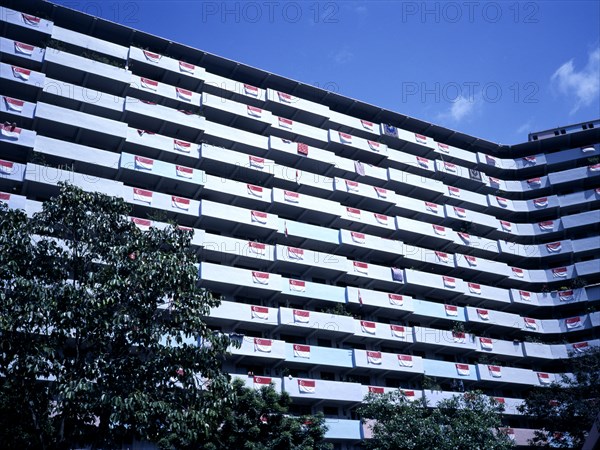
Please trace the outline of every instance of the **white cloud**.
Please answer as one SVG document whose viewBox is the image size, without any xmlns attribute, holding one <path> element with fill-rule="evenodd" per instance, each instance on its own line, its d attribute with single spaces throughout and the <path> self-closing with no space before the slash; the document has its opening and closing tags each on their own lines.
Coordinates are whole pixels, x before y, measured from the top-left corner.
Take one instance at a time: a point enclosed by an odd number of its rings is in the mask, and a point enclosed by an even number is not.
<svg viewBox="0 0 600 450">
<path fill-rule="evenodd" d="M 559 67 L 551 77 L 551 81 L 558 89 L 560 93 L 574 98 L 574 105 L 570 113 L 573 114 L 581 108 L 590 105 L 597 100 L 600 93 L 600 47 L 589 54 L 587 64 L 579 71 L 576 70 L 572 59 Z"/>
<path fill-rule="evenodd" d="M 519 127 L 517 128 L 516 133 L 520 135 L 524 134 L 522 133 L 527 133 L 531 131 L 532 125 L 532 124 L 531 120 L 529 120 L 523 124 Z"/>
<path fill-rule="evenodd" d="M 448 112 L 443 115 L 449 118 L 458 123 L 469 116 L 474 113 L 476 103 L 474 98 L 469 98 L 462 96 L 460 96 L 453 102 Z"/>
<path fill-rule="evenodd" d="M 334 54 L 333 59 L 336 64 L 344 64 L 349 62 L 353 60 L 354 58 L 354 54 L 350 51 L 347 49 L 342 49 L 340 50 Z"/>
</svg>

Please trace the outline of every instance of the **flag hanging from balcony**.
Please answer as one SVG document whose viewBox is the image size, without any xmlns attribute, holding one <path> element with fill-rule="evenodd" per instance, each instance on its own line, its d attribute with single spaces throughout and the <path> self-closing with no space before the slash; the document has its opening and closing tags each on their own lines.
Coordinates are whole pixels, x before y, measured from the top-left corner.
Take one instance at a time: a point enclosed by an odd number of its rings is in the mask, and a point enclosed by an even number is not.
<svg viewBox="0 0 600 450">
<path fill-rule="evenodd" d="M 138 169 L 151 171 L 153 168 L 154 160 L 152 159 L 139 156 L 135 156 L 134 160 L 135 164 L 135 167 Z"/>
<path fill-rule="evenodd" d="M 508 206 L 508 201 L 507 199 L 502 197 L 496 196 L 496 198 L 497 202 L 500 207 L 505 208 Z"/>
<path fill-rule="evenodd" d="M 352 241 L 358 244 L 365 244 L 366 238 L 365 234 L 351 231 L 351 235 Z"/>
<path fill-rule="evenodd" d="M 315 380 L 299 379 L 298 380 L 298 388 L 300 393 L 308 393 L 310 394 L 315 393 L 316 389 L 316 384 Z"/>
<path fill-rule="evenodd" d="M 511 269 L 514 276 L 515 276 L 519 278 L 523 278 L 524 276 L 524 270 L 520 268 L 512 267 Z"/>
<path fill-rule="evenodd" d="M 448 191 L 450 196 L 459 197 L 460 197 L 460 189 L 452 186 L 448 186 Z"/>
<path fill-rule="evenodd" d="M 443 276 L 443 282 L 444 286 L 448 288 L 452 288 L 452 289 L 456 287 L 456 279 L 453 277 Z"/>
<path fill-rule="evenodd" d="M 262 109 L 260 108 L 249 105 L 247 107 L 247 114 L 252 117 L 261 118 L 262 116 Z"/>
<path fill-rule="evenodd" d="M 596 164 L 592 165 L 589 165 L 588 168 L 591 171 L 600 171 L 600 164 Z"/>
<path fill-rule="evenodd" d="M 304 156 L 308 156 L 309 152 L 309 147 L 308 145 L 304 143 L 298 142 L 297 145 L 297 153 Z"/>
<path fill-rule="evenodd" d="M 293 347 L 294 357 L 310 359 L 310 346 L 308 345 L 304 345 L 294 344 Z"/>
<path fill-rule="evenodd" d="M 272 379 L 269 377 L 255 376 L 254 375 L 253 380 L 254 387 L 258 387 L 259 388 L 264 386 L 268 386 L 272 383 Z"/>
<path fill-rule="evenodd" d="M 485 158 L 488 165 L 496 166 L 497 161 L 496 158 L 490 155 L 485 155 Z"/>
<path fill-rule="evenodd" d="M 541 197 L 543 198 L 538 198 L 533 200 L 534 205 L 537 207 L 544 207 L 548 206 L 548 201 L 547 197 Z"/>
<path fill-rule="evenodd" d="M 457 233 L 464 243 L 467 244 L 467 245 L 471 243 L 471 238 L 469 234 L 464 232 L 457 232 Z"/>
<path fill-rule="evenodd" d="M 384 392 L 384 387 L 374 386 L 368 386 L 368 392 L 374 394 L 383 394 Z"/>
<path fill-rule="evenodd" d="M 403 271 L 401 268 L 393 267 L 391 268 L 392 280 L 395 281 L 402 283 L 404 282 L 404 276 Z"/>
<path fill-rule="evenodd" d="M 388 299 L 390 304 L 394 306 L 403 306 L 404 303 L 403 296 L 398 294 L 388 294 Z"/>
<path fill-rule="evenodd" d="M 353 261 L 353 265 L 354 271 L 362 274 L 367 275 L 368 273 L 368 264 L 363 262 L 355 261 Z"/>
<path fill-rule="evenodd" d="M 357 299 L 359 304 L 362 305 L 363 305 L 363 300 L 362 295 L 360 289 L 357 289 Z"/>
<path fill-rule="evenodd" d="M 468 283 L 468 287 L 470 292 L 473 294 L 481 295 L 481 286 L 480 284 L 472 283 Z"/>
<path fill-rule="evenodd" d="M 426 169 L 429 169 L 429 159 L 418 156 L 416 158 L 418 165 Z"/>
<path fill-rule="evenodd" d="M 480 319 L 485 321 L 489 320 L 489 311 L 486 309 L 476 309 L 478 315 Z"/>
<path fill-rule="evenodd" d="M 179 66 L 180 72 L 188 73 L 193 75 L 194 73 L 195 75 L 195 65 L 186 62 L 180 61 L 179 62 Z"/>
<path fill-rule="evenodd" d="M 131 220 L 136 226 L 136 227 L 142 231 L 148 231 L 152 225 L 152 221 L 150 220 L 133 217 L 132 216 Z"/>
<path fill-rule="evenodd" d="M 374 130 L 374 124 L 371 122 L 364 120 L 361 119 L 361 124 L 364 129 L 368 131 L 373 132 Z"/>
<path fill-rule="evenodd" d="M 502 221 L 502 219 L 500 222 L 501 226 L 504 231 L 511 232 L 512 230 L 512 223 L 506 221 Z"/>
<path fill-rule="evenodd" d="M 367 361 L 369 364 L 380 365 L 382 362 L 382 353 L 378 351 L 366 351 Z"/>
<path fill-rule="evenodd" d="M 193 178 L 193 173 L 194 169 L 193 168 L 177 165 L 176 166 L 176 175 L 181 178 L 187 178 L 189 179 Z"/>
<path fill-rule="evenodd" d="M 388 193 L 387 189 L 382 188 L 378 187 L 374 187 L 374 189 L 378 198 L 383 199 L 387 199 L 388 195 Z"/>
<path fill-rule="evenodd" d="M 413 361 L 413 357 L 410 355 L 397 355 L 398 360 L 400 365 L 406 367 L 413 367 L 414 363 Z"/>
<path fill-rule="evenodd" d="M 582 353 L 586 351 L 590 348 L 589 345 L 590 344 L 586 341 L 582 342 L 572 344 L 573 350 L 578 353 Z"/>
<path fill-rule="evenodd" d="M 19 112 L 17 113 L 23 112 L 23 108 L 25 104 L 26 103 L 22 100 L 17 100 L 16 98 L 6 97 L 5 95 L 4 100 L 5 104 L 6 102 L 6 108 L 10 111 Z"/>
<path fill-rule="evenodd" d="M 457 306 L 453 305 L 444 305 L 446 315 L 449 316 L 454 317 L 458 316 L 458 310 Z"/>
<path fill-rule="evenodd" d="M 154 63 L 158 63 L 162 57 L 162 55 L 145 50 L 143 50 L 144 55 L 147 60 Z"/>
<path fill-rule="evenodd" d="M 30 70 L 15 66 L 11 66 L 12 68 L 13 76 L 23 81 L 28 81 L 30 77 L 31 73 L 31 70 Z"/>
<path fill-rule="evenodd" d="M 294 260 L 303 260 L 304 258 L 304 250 L 299 248 L 291 247 L 287 247 L 287 255 L 289 259 Z"/>
<path fill-rule="evenodd" d="M 438 205 L 434 203 L 429 202 L 425 202 L 425 206 L 427 210 L 435 214 L 439 213 L 438 212 Z"/>
<path fill-rule="evenodd" d="M 278 91 L 277 93 L 280 101 L 281 102 L 289 104 L 293 103 L 295 100 L 295 99 L 292 95 L 282 92 Z"/>
<path fill-rule="evenodd" d="M 346 212 L 347 216 L 351 218 L 360 220 L 361 218 L 361 210 L 355 208 L 347 207 L 346 208 Z"/>
<path fill-rule="evenodd" d="M 266 224 L 267 222 L 268 214 L 263 212 L 253 210 L 252 212 L 251 210 L 251 222 L 254 222 L 262 224 Z"/>
<path fill-rule="evenodd" d="M 268 339 L 256 338 L 254 338 L 254 350 L 260 352 L 270 353 L 272 349 L 272 340 Z"/>
<path fill-rule="evenodd" d="M 432 226 L 435 233 L 435 234 L 443 236 L 447 235 L 446 234 L 446 228 L 443 226 L 433 224 Z"/>
<path fill-rule="evenodd" d="M 249 155 L 249 166 L 256 169 L 263 170 L 265 166 L 265 159 L 260 157 L 252 156 L 254 155 Z"/>
<path fill-rule="evenodd" d="M 483 337 L 480 337 L 479 339 L 481 348 L 485 350 L 493 350 L 493 343 L 492 339 Z"/>
<path fill-rule="evenodd" d="M 403 326 L 390 324 L 391 335 L 394 337 L 402 339 L 405 339 L 406 335 L 405 327 Z"/>
<path fill-rule="evenodd" d="M 32 55 L 36 47 L 23 43 L 16 41 L 14 41 L 14 45 L 15 51 L 16 53 L 28 56 Z"/>
<path fill-rule="evenodd" d="M 553 231 L 554 227 L 554 222 L 552 221 L 542 221 L 544 222 L 540 222 L 538 225 L 541 231 Z"/>
<path fill-rule="evenodd" d="M 247 188 L 248 194 L 249 194 L 255 197 L 262 198 L 263 194 L 263 188 L 261 187 L 250 184 L 247 184 Z"/>
<path fill-rule="evenodd" d="M 444 161 L 444 168 L 446 172 L 451 173 L 457 173 L 457 167 L 455 164 L 448 162 Z"/>
<path fill-rule="evenodd" d="M 385 226 L 389 225 L 388 224 L 388 216 L 383 214 L 375 213 L 374 212 L 374 216 L 377 222 Z"/>
<path fill-rule="evenodd" d="M 527 182 L 530 187 L 533 188 L 539 187 L 541 184 L 541 178 L 537 177 L 536 178 L 528 179 Z"/>
<path fill-rule="evenodd" d="M 264 272 L 254 271 L 252 273 L 252 279 L 255 284 L 258 284 L 265 285 L 269 284 L 269 274 Z"/>
<path fill-rule="evenodd" d="M 466 341 L 466 334 L 463 332 L 452 332 L 453 342 L 455 343 L 464 344 Z"/>
<path fill-rule="evenodd" d="M 359 190 L 359 183 L 354 181 L 349 180 L 345 180 L 345 182 L 346 188 L 348 192 L 358 192 Z"/>
<path fill-rule="evenodd" d="M 193 95 L 192 91 L 177 87 L 176 89 L 177 97 L 182 100 L 189 102 L 192 100 Z"/>
<path fill-rule="evenodd" d="M 248 241 L 248 245 L 250 252 L 256 255 L 261 256 L 265 256 L 266 254 L 266 244 L 252 241 Z"/>
<path fill-rule="evenodd" d="M 500 185 L 500 180 L 496 178 L 492 177 L 488 177 L 490 184 L 490 186 L 495 187 L 499 187 Z"/>
<path fill-rule="evenodd" d="M 22 20 L 24 24 L 35 27 L 38 27 L 40 23 L 41 19 L 38 17 L 31 15 L 23 13 L 21 13 Z"/>
<path fill-rule="evenodd" d="M 449 259 L 448 254 L 440 251 L 435 251 L 435 254 L 438 262 L 444 263 L 448 263 Z"/>
<path fill-rule="evenodd" d="M 572 290 L 561 290 L 563 291 L 558 291 L 559 302 L 560 301 L 570 301 L 574 300 L 574 291 Z"/>
<path fill-rule="evenodd" d="M 278 123 L 280 127 L 290 130 L 293 128 L 293 121 L 289 119 L 281 117 L 278 118 Z"/>
<path fill-rule="evenodd" d="M 176 209 L 188 211 L 190 207 L 190 200 L 188 199 L 175 196 L 171 196 L 171 206 Z"/>
<path fill-rule="evenodd" d="M 588 153 L 595 152 L 595 147 L 590 145 L 590 146 L 581 147 L 581 151 L 584 153 Z"/>
<path fill-rule="evenodd" d="M 139 201 L 150 204 L 152 203 L 153 193 L 150 191 L 137 188 L 133 188 L 133 199 Z"/>
<path fill-rule="evenodd" d="M 361 330 L 365 333 L 372 334 L 376 334 L 376 323 L 374 322 L 361 320 Z"/>
<path fill-rule="evenodd" d="M 573 329 L 582 327 L 582 322 L 580 316 L 565 319 L 565 322 L 567 329 Z"/>
<path fill-rule="evenodd" d="M 365 169 L 363 163 L 357 160 L 355 161 L 354 162 L 355 171 L 358 175 L 362 176 L 365 176 Z"/>
<path fill-rule="evenodd" d="M 560 241 L 558 242 L 550 243 L 546 244 L 546 248 L 548 252 L 553 252 L 551 253 L 560 252 L 562 249 L 562 245 Z"/>
<path fill-rule="evenodd" d="M 548 373 L 538 372 L 537 374 L 540 384 L 545 385 L 550 384 L 550 376 Z"/>
<path fill-rule="evenodd" d="M 259 93 L 259 89 L 257 87 L 247 84 L 245 84 L 243 85 L 244 89 L 244 93 L 249 96 L 256 97 L 258 97 Z"/>
<path fill-rule="evenodd" d="M 531 318 L 523 317 L 525 329 L 526 328 L 532 330 L 537 330 L 538 328 L 536 320 Z"/>
<path fill-rule="evenodd" d="M 428 143 L 428 139 L 426 136 L 419 134 L 415 133 L 415 142 L 421 144 L 425 145 Z"/>
<path fill-rule="evenodd" d="M 500 366 L 492 365 L 488 365 L 488 369 L 491 376 L 495 378 L 499 378 L 502 377 L 502 370 Z"/>
<path fill-rule="evenodd" d="M 465 209 L 463 208 L 458 207 L 454 206 L 453 208 L 456 215 L 460 218 L 466 218 L 466 216 L 467 214 Z"/>
<path fill-rule="evenodd" d="M 184 153 L 190 153 L 191 149 L 191 143 L 175 139 L 173 140 L 174 150 Z"/>
<path fill-rule="evenodd" d="M 531 155 L 523 158 L 526 163 L 532 164 L 536 164 L 537 160 L 535 155 Z"/>
<path fill-rule="evenodd" d="M 449 153 L 450 151 L 449 146 L 446 144 L 445 144 L 438 142 L 437 145 L 438 150 L 444 153 Z"/>
<path fill-rule="evenodd" d="M 147 89 L 155 91 L 158 89 L 158 85 L 159 85 L 158 81 L 152 80 L 147 78 L 141 77 L 140 79 L 141 87 Z"/>
<path fill-rule="evenodd" d="M 267 307 L 258 306 L 254 305 L 251 305 L 251 318 L 256 319 L 264 320 L 268 320 L 269 316 L 269 308 Z M 253 272 L 253 277 L 255 273 L 264 275 L 263 273 L 257 272 Z"/>
<path fill-rule="evenodd" d="M 381 143 L 375 141 L 367 140 L 368 145 L 370 149 L 371 150 L 378 153 L 380 152 Z"/>
<path fill-rule="evenodd" d="M 297 280 L 291 279 L 289 281 L 289 287 L 290 291 L 299 292 L 305 292 L 306 288 L 306 282 L 301 280 Z"/>
<path fill-rule="evenodd" d="M 531 293 L 527 291 L 524 291 L 520 290 L 519 293 L 520 297 L 522 301 L 530 302 L 531 300 Z"/>
<path fill-rule="evenodd" d="M 470 367 L 468 364 L 464 364 L 456 363 L 455 365 L 457 373 L 460 376 L 469 376 L 470 374 Z"/>
<path fill-rule="evenodd" d="M 292 191 L 284 190 L 284 201 L 291 203 L 299 203 L 300 198 L 300 194 Z"/>
<path fill-rule="evenodd" d="M 568 269 L 566 267 L 562 267 L 560 268 L 556 268 L 552 269 L 552 274 L 554 278 L 563 278 L 567 277 L 568 273 Z"/>
<path fill-rule="evenodd" d="M 294 322 L 301 323 L 309 323 L 310 319 L 310 312 L 305 310 L 300 310 L 294 309 L 293 312 L 293 316 Z"/>
<path fill-rule="evenodd" d="M 473 256 L 468 255 L 464 255 L 465 259 L 470 266 L 477 266 L 477 258 Z"/>
<path fill-rule="evenodd" d="M 348 144 L 348 145 L 352 144 L 352 135 L 346 133 L 340 132 L 338 132 L 339 139 L 342 144 Z"/>
</svg>

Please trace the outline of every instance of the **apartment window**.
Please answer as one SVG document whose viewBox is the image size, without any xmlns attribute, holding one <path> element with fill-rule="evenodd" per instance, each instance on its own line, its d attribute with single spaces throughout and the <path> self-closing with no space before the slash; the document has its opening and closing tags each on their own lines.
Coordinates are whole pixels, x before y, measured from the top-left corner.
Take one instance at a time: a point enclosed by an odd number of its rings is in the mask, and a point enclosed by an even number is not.
<svg viewBox="0 0 600 450">
<path fill-rule="evenodd" d="M 333 347 L 332 341 L 329 339 L 318 339 L 317 341 L 317 345 L 321 347 Z"/>
<path fill-rule="evenodd" d="M 304 344 L 306 343 L 306 339 L 304 337 L 300 336 L 284 334 L 280 334 L 279 339 L 284 341 L 288 343 L 299 344 Z"/>
<path fill-rule="evenodd" d="M 339 409 L 337 408 L 339 407 L 326 406 L 324 407 L 323 408 L 323 413 L 325 417 L 333 417 L 337 418 Z"/>
<path fill-rule="evenodd" d="M 332 372 L 322 371 L 321 370 L 320 375 L 321 379 L 324 380 L 331 381 L 335 381 L 335 373 Z"/>
</svg>

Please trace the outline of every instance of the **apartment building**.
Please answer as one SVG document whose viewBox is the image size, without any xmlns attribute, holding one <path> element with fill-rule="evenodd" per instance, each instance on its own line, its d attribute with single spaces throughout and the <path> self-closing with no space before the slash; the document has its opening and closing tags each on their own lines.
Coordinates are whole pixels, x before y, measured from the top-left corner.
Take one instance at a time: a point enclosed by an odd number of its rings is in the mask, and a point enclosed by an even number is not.
<svg viewBox="0 0 600 450">
<path fill-rule="evenodd" d="M 402 389 L 410 400 L 426 395 L 431 405 L 458 392 L 478 389 L 506 404 L 506 427 L 520 446 L 533 435 L 516 409 L 528 388 L 548 384 L 569 371 L 570 355 L 600 344 L 600 234 L 600 120 L 530 134 L 528 141 L 515 145 L 499 145 L 336 94 L 136 30 L 46 2 L 4 1 L 0 11 L 0 201 L 33 214 L 56 191 L 59 180 L 122 198 L 132 206 L 132 221 L 142 229 L 171 220 L 194 231 L 193 245 L 199 256 L 199 282 L 223 301 L 206 320 L 213 327 L 240 340 L 225 369 L 252 387 L 270 383 L 292 395 L 294 413 L 324 412 L 329 429 L 327 436 L 339 449 L 351 449 L 370 436 L 369 427 L 361 422 L 354 411 L 366 394 Z"/>
</svg>

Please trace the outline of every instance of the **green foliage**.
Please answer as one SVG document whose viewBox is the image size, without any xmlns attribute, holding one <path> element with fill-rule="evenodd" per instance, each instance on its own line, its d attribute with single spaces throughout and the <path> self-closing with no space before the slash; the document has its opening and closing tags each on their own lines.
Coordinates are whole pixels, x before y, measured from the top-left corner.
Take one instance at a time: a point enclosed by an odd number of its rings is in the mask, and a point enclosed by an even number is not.
<svg viewBox="0 0 600 450">
<path fill-rule="evenodd" d="M 381 450 L 453 450 L 460 449 L 507 450 L 513 447 L 511 439 L 500 430 L 503 406 L 479 392 L 457 395 L 438 403 L 435 408 L 430 408 L 425 399 L 409 402 L 399 390 L 383 394 L 369 394 L 365 399 L 365 403 L 359 408 L 359 412 L 373 432 L 373 438 L 365 441 L 367 448 Z"/>
<path fill-rule="evenodd" d="M 558 448 L 581 448 L 589 431 L 600 412 L 600 347 L 594 347 L 581 354 L 573 354 L 569 366 L 569 371 L 574 375 L 570 376 L 563 375 L 559 383 L 553 383 L 549 386 L 534 388 L 526 397 L 520 411 L 533 419 L 534 426 L 538 429 L 532 441 L 534 445 Z"/>
<path fill-rule="evenodd" d="M 331 449 L 332 445 L 322 442 L 326 429 L 322 415 L 315 416 L 293 417 L 287 414 L 291 401 L 287 393 L 279 393 L 271 386 L 263 387 L 258 390 L 245 387 L 244 382 L 237 378 L 233 383 L 233 387 L 236 397 L 234 405 L 222 411 L 222 424 L 214 435 L 212 442 L 204 447 L 209 450 L 325 450 Z"/>
<path fill-rule="evenodd" d="M 120 199 L 61 185 L 60 195 L 44 203 L 43 210 L 28 220 L 24 212 L 0 207 L 0 332 L 2 337 L 0 359 L 0 438 L 3 448 L 72 448 L 76 446 L 115 448 L 136 439 L 154 442 L 165 448 L 197 448 L 218 425 L 218 412 L 232 400 L 229 378 L 220 368 L 230 339 L 211 333 L 201 318 L 219 303 L 198 287 L 195 258 L 189 247 L 190 233 L 171 227 L 142 232 L 126 217 L 129 207 Z"/>
</svg>

